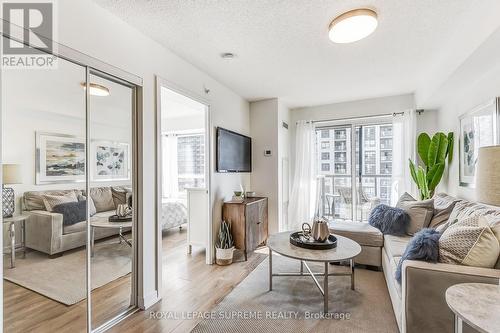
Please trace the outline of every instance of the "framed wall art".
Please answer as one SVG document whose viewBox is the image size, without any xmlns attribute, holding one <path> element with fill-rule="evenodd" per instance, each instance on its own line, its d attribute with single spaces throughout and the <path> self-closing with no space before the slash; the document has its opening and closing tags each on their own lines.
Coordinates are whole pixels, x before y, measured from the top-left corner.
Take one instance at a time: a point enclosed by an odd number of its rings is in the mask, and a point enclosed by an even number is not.
<svg viewBox="0 0 500 333">
<path fill-rule="evenodd" d="M 473 109 L 459 117 L 460 128 L 459 141 L 459 178 L 460 186 L 471 187 L 475 187 L 475 175 L 478 153 L 480 147 L 495 145 L 500 144 L 500 133 L 499 129 L 500 115 L 500 111 L 499 106 L 500 102 L 500 98 L 495 98 Z"/>
<path fill-rule="evenodd" d="M 107 181 L 130 180 L 130 159 L 129 144 L 125 143 L 108 141 L 92 141 L 92 158 L 94 159 L 91 172 L 93 181 Z"/>
<path fill-rule="evenodd" d="M 36 132 L 36 155 L 35 159 L 36 177 L 36 185 L 62 183 L 85 182 L 85 139 L 70 135 L 52 133 Z"/>
</svg>

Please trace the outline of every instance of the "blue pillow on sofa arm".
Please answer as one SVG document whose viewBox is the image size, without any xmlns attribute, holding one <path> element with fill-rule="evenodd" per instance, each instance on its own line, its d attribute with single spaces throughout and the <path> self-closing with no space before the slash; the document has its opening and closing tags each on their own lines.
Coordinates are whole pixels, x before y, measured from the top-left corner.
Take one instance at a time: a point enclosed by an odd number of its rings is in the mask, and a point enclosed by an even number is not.
<svg viewBox="0 0 500 333">
<path fill-rule="evenodd" d="M 409 215 L 402 209 L 394 207 L 389 206 L 384 204 L 381 204 L 372 209 L 368 221 L 369 224 L 378 229 L 384 234 L 395 235 L 400 236 L 405 235 L 410 221 Z"/>
<path fill-rule="evenodd" d="M 395 277 L 398 282 L 401 283 L 402 273 L 402 265 L 404 260 L 423 260 L 428 262 L 437 263 L 439 256 L 439 239 L 442 234 L 432 228 L 424 228 L 418 232 L 411 238 L 399 262 L 395 273 Z"/>
</svg>

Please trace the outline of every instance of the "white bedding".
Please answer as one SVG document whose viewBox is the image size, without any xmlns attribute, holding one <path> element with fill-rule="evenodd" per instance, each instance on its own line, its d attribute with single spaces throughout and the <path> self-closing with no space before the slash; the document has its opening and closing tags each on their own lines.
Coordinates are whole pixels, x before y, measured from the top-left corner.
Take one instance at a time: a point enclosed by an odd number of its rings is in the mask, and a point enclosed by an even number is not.
<svg viewBox="0 0 500 333">
<path fill-rule="evenodd" d="M 162 199 L 162 214 L 161 218 L 162 226 L 162 230 L 173 228 L 181 225 L 187 222 L 187 208 L 186 199 L 178 198 L 171 198 L 167 199 Z"/>
</svg>

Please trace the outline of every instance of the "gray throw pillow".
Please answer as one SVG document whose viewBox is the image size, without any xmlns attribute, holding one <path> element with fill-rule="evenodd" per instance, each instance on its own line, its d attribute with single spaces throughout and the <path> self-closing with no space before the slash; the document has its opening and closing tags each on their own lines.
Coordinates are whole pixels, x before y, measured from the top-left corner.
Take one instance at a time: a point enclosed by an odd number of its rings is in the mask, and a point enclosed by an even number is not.
<svg viewBox="0 0 500 333">
<path fill-rule="evenodd" d="M 96 208 L 92 198 L 90 197 L 89 196 L 88 207 L 90 216 L 92 216 L 96 214 Z M 78 200 L 79 202 L 88 200 L 87 199 L 87 197 L 81 194 L 79 195 L 78 196 Z"/>
<path fill-rule="evenodd" d="M 410 194 L 406 193 L 400 197 L 396 206 L 396 207 L 404 210 L 408 214 L 410 218 L 410 222 L 407 231 L 408 235 L 413 235 L 420 230 L 424 228 L 428 227 L 434 213 L 434 200 L 432 199 L 425 200 L 419 201 L 415 200 Z"/>
</svg>

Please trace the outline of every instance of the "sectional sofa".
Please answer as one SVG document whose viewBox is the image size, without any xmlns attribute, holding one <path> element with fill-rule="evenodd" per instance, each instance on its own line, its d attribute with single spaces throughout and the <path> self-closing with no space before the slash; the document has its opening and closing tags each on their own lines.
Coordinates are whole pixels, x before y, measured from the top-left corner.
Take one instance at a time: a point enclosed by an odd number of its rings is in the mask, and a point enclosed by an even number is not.
<svg viewBox="0 0 500 333">
<path fill-rule="evenodd" d="M 454 284 L 472 282 L 499 284 L 500 278 L 500 256 L 494 269 L 448 264 L 409 260 L 403 263 L 402 278 L 401 285 L 396 281 L 395 276 L 396 268 L 411 236 L 400 236 L 384 235 L 378 230 L 367 223 L 353 222 L 333 222 L 330 226 L 331 232 L 348 237 L 358 242 L 362 248 L 362 252 L 354 261 L 359 264 L 382 267 L 397 322 L 401 332 L 416 333 L 438 333 L 454 331 L 454 315 L 448 307 L 445 298 L 445 290 Z M 488 216 L 491 222 L 490 226 L 500 242 L 500 207 L 493 207 L 458 199 L 443 193 L 435 195 L 435 202 L 439 202 L 439 206 L 455 205 L 448 219 L 454 220 L 478 214 Z M 472 328 L 468 327 L 464 323 L 464 332 L 475 332 Z"/>
<path fill-rule="evenodd" d="M 76 195 L 80 194 L 85 195 L 84 191 L 77 189 L 70 190 L 34 191 L 25 192 L 22 200 L 23 214 L 30 216 L 26 221 L 25 230 L 26 247 L 52 255 L 59 254 L 65 251 L 79 247 L 85 246 L 87 238 L 86 233 L 87 227 L 85 221 L 70 225 L 63 224 L 63 215 L 56 213 L 46 211 L 43 199 L 43 195 L 62 195 L 74 190 Z M 125 200 L 115 193 L 122 193 L 130 190 L 125 187 L 95 187 L 90 189 L 90 196 L 94 203 L 97 212 L 91 218 L 91 222 L 101 219 L 107 220 L 110 216 L 115 214 L 115 210 L 117 202 L 125 203 Z M 95 233 L 95 240 L 100 239 L 118 234 L 119 229 L 96 228 Z"/>
</svg>

